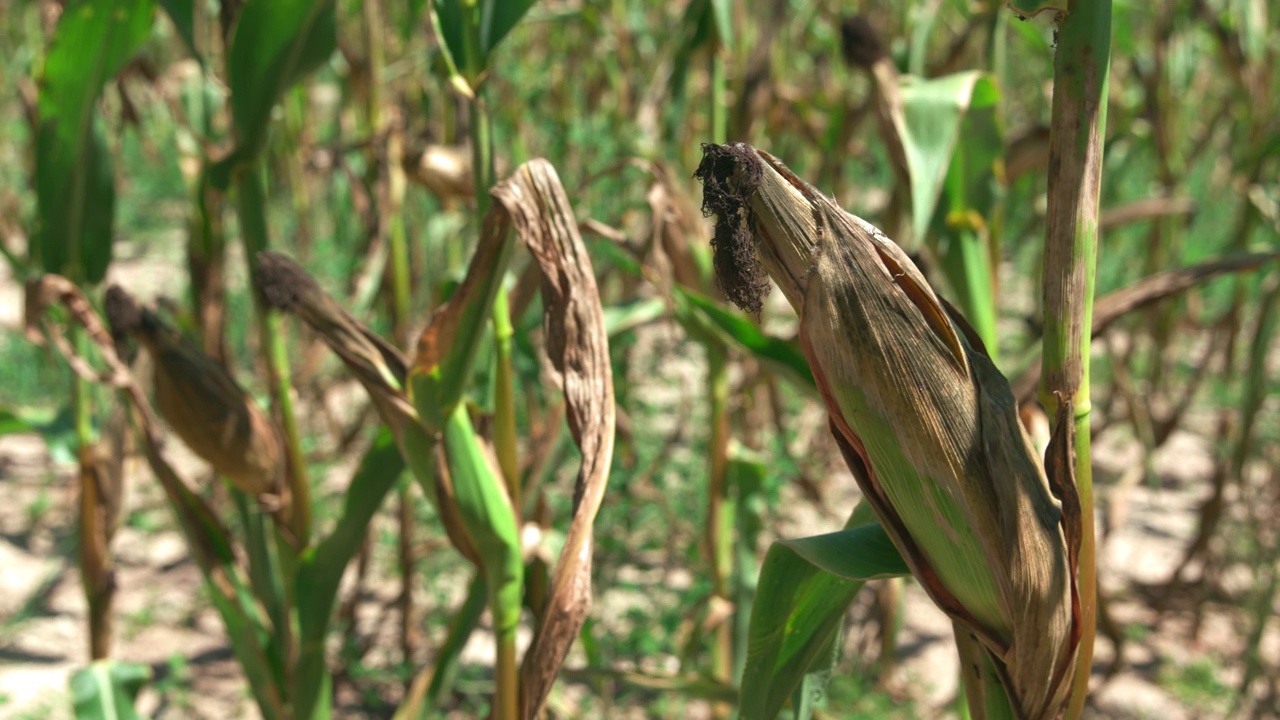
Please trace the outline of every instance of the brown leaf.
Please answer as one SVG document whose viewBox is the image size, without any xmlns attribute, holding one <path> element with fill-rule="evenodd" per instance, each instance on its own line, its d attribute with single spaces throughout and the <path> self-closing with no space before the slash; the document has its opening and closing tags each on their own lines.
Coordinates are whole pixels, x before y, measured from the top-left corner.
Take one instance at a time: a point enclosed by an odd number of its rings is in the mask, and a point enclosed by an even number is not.
<svg viewBox="0 0 1280 720">
<path fill-rule="evenodd" d="M 591 610 L 591 568 L 594 520 L 604 496 L 611 463 L 616 419 L 610 361 L 601 305 L 592 267 L 566 195 L 554 168 L 544 160 L 534 160 L 520 167 L 513 177 L 494 188 L 493 196 L 509 215 L 512 224 L 541 268 L 547 353 L 562 377 L 568 424 L 583 457 L 575 487 L 574 514 L 564 547 L 554 571 L 545 616 L 521 664 L 521 717 L 536 718 L 568 651 Z"/>
</svg>

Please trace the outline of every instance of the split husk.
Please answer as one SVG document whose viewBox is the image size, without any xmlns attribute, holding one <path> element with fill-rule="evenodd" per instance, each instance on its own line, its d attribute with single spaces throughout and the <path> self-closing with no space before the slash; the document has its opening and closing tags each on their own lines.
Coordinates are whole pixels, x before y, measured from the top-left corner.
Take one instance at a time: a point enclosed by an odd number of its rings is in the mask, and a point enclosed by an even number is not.
<svg viewBox="0 0 1280 720">
<path fill-rule="evenodd" d="M 704 212 L 718 216 L 713 244 L 721 287 L 738 306 L 758 313 L 771 276 L 800 316 L 800 340 L 829 413 L 831 431 L 883 526 L 930 597 L 952 618 L 967 660 L 985 656 L 990 663 L 965 663 L 970 688 L 1003 688 L 1006 698 L 969 692 L 971 709 L 982 712 L 1004 703 L 1017 718 L 1056 717 L 1069 693 L 1078 638 L 1074 548 L 1079 544 L 1079 512 L 1070 475 L 1069 442 L 1065 459 L 1051 464 L 1056 476 L 1051 480 L 1023 431 L 1009 386 L 966 323 L 939 299 L 903 251 L 872 225 L 842 210 L 768 154 L 741 144 L 707 145 L 697 175 L 704 183 Z M 1064 438 L 1055 438 L 1049 455 L 1062 457 Z"/>
</svg>

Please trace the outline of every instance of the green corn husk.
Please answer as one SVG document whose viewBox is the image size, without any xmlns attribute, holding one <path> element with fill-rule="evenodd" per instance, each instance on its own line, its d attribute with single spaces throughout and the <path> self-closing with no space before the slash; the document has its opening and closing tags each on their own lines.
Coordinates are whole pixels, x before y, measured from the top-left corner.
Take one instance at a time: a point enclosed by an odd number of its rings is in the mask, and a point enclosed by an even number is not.
<svg viewBox="0 0 1280 720">
<path fill-rule="evenodd" d="M 838 207 L 765 152 L 740 144 L 706 146 L 697 175 L 705 183 L 704 211 L 718 215 L 714 247 L 721 287 L 739 306 L 758 313 L 771 276 L 800 316 L 801 343 L 829 413 L 831 429 L 879 519 L 924 588 L 953 621 L 966 646 L 976 639 L 995 673 L 980 687 L 1003 687 L 1006 698 L 969 698 L 975 709 L 1005 704 L 1016 718 L 1048 718 L 1057 715 L 1069 690 L 1078 633 L 1072 532 L 1079 525 L 1063 511 L 1078 507 L 1054 497 L 1044 466 L 1021 429 L 1010 387 L 962 319 L 952 316 L 907 256 L 876 228 Z M 987 674 L 981 667 L 969 667 L 974 676 Z"/>
</svg>

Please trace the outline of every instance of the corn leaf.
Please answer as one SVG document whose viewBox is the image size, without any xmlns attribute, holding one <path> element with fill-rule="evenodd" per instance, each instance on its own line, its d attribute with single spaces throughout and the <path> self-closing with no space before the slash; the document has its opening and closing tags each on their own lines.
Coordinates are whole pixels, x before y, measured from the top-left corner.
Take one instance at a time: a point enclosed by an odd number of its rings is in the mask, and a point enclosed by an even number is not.
<svg viewBox="0 0 1280 720">
<path fill-rule="evenodd" d="M 365 388 L 394 437 L 406 462 L 439 515 L 454 546 L 469 560 L 478 561 L 474 548 L 466 534 L 454 503 L 452 487 L 435 473 L 435 435 L 420 423 L 418 413 L 404 392 L 408 364 L 402 353 L 359 322 L 340 304 L 321 289 L 318 284 L 299 264 L 279 253 L 265 251 L 260 253 L 253 280 L 268 306 L 294 314 L 310 326 L 340 358 L 348 370 Z"/>
<path fill-rule="evenodd" d="M 534 4 L 535 0 L 439 0 L 433 3 L 433 12 L 448 60 L 456 72 L 462 75 L 473 88 L 489 66 L 494 50 Z"/>
<path fill-rule="evenodd" d="M 104 2 L 72 2 L 61 15 L 47 54 L 40 83 L 36 137 L 35 178 L 39 224 L 36 252 L 46 272 L 64 274 L 78 282 L 96 283 L 104 277 L 112 252 L 115 189 L 111 161 L 94 106 L 106 81 L 119 71 L 150 34 L 154 3 L 150 0 L 111 0 Z"/>
<path fill-rule="evenodd" d="M 924 238 L 934 213 L 960 133 L 961 123 L 972 105 L 992 105 L 999 97 L 991 79 L 975 70 L 933 79 L 903 78 L 901 87 L 902 113 L 895 120 L 904 151 L 911 184 L 913 232 L 917 241 Z"/>
<path fill-rule="evenodd" d="M 612 338 L 663 317 L 666 313 L 666 306 L 660 298 L 647 298 L 618 303 L 604 308 L 604 322 L 608 336 Z"/>
<path fill-rule="evenodd" d="M 484 220 L 480 238 L 464 279 L 447 301 L 434 311 L 430 322 L 420 335 L 414 361 L 409 373 L 409 394 L 421 420 L 428 430 L 435 432 L 442 428 L 465 393 L 478 350 L 487 334 L 483 331 L 502 280 L 514 245 L 506 240 L 511 222 L 506 210 L 496 206 L 490 208 Z"/>
<path fill-rule="evenodd" d="M 773 720 L 813 667 L 829 658 L 830 644 L 849 605 L 864 583 L 827 572 L 782 543 L 775 543 L 769 550 L 761 571 L 750 623 L 748 654 L 742 678 L 739 705 L 742 717 L 748 720 Z M 857 506 L 845 528 L 852 529 L 874 524 L 875 518 L 870 506 L 864 501 Z"/>
<path fill-rule="evenodd" d="M 203 66 L 204 60 L 198 51 L 195 40 L 194 29 L 194 0 L 158 0 L 160 5 L 171 21 L 193 58 Z"/>
<path fill-rule="evenodd" d="M 76 720 L 140 720 L 141 716 L 135 711 L 134 703 L 139 692 L 152 677 L 151 666 L 134 663 L 125 663 L 108 660 L 100 660 L 73 673 L 70 679 L 70 686 Z"/>
<path fill-rule="evenodd" d="M 816 385 L 807 361 L 797 344 L 767 335 L 743 314 L 729 310 L 697 292 L 677 286 L 674 290 L 678 306 L 691 310 L 710 324 L 730 345 L 740 347 L 767 366 L 778 371 L 800 387 L 816 390 Z"/>
<path fill-rule="evenodd" d="M 0 407 L 0 436 L 16 433 L 25 433 L 38 431 L 39 426 L 8 408 Z"/>
<path fill-rule="evenodd" d="M 544 160 L 533 160 L 520 167 L 512 178 L 494 188 L 495 205 L 505 209 L 520 239 L 524 242 L 542 272 L 542 293 L 547 354 L 561 377 L 568 427 L 583 457 L 575 485 L 573 518 L 554 570 L 543 623 L 539 628 L 521 666 L 520 716 L 531 720 L 537 717 L 568 650 L 579 633 L 591 607 L 591 567 L 594 521 L 604 496 L 611 464 L 616 420 L 611 366 L 604 316 L 589 254 L 582 240 L 567 195 L 552 165 Z"/>
<path fill-rule="evenodd" d="M 466 406 L 458 404 L 443 428 L 443 445 L 448 480 L 455 494 L 459 517 L 470 539 L 474 543 L 487 583 L 496 636 L 502 637 L 514 633 L 519 620 L 523 585 L 523 563 L 516 515 L 490 450 L 483 446 L 473 427 Z"/>
<path fill-rule="evenodd" d="M 778 541 L 782 545 L 812 564 L 830 573 L 852 580 L 865 581 L 910 575 L 910 570 L 879 522 L 822 535 Z"/>
<path fill-rule="evenodd" d="M 333 0 L 249 0 L 241 10 L 232 33 L 227 61 L 227 80 L 231 92 L 230 101 L 236 137 L 236 157 L 247 162 L 257 157 L 265 147 L 273 107 L 287 89 L 326 61 L 336 47 L 336 26 Z"/>
<path fill-rule="evenodd" d="M 934 246 L 960 309 L 990 352 L 997 348 L 996 325 L 996 270 L 992 262 L 1002 220 L 999 216 L 1000 190 L 997 168 L 1004 160 L 1004 140 L 996 113 L 999 102 L 999 91 L 991 80 L 984 76 L 976 84 L 968 111 L 963 116 L 960 135 L 965 140 L 955 145 L 946 174 L 941 198 L 934 216 Z"/>
<path fill-rule="evenodd" d="M 300 654 L 296 670 L 298 695 L 294 698 L 296 718 L 326 717 L 325 713 L 316 711 L 329 702 L 325 666 L 325 639 L 339 584 L 346 567 L 360 547 L 372 518 L 405 468 L 405 461 L 390 431 L 384 428 L 364 456 L 344 496 L 343 509 L 335 527 L 326 538 L 303 554 L 295 583 L 301 637 Z"/>
</svg>

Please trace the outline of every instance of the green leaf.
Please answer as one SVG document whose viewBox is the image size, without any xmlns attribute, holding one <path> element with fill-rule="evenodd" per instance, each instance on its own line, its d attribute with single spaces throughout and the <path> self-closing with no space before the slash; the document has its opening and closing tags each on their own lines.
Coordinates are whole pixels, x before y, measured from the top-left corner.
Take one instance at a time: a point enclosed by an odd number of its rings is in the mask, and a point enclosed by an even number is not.
<svg viewBox="0 0 1280 720">
<path fill-rule="evenodd" d="M 739 708 L 743 718 L 767 720 L 774 718 L 811 670 L 830 660 L 831 643 L 845 612 L 864 581 L 849 578 L 858 575 L 888 577 L 894 564 L 880 545 L 882 532 L 863 528 L 878 528 L 869 505 L 864 500 L 854 511 L 843 532 L 863 531 L 834 540 L 815 539 L 812 543 L 793 541 L 775 543 L 768 552 L 760 576 L 750 624 L 748 654 L 742 678 Z M 847 574 L 837 575 L 824 570 L 796 551 L 796 542 L 807 553 Z M 856 559 L 842 560 L 833 554 L 842 549 L 852 553 Z M 900 557 L 896 562 L 906 572 Z"/>
<path fill-rule="evenodd" d="M 134 703 L 141 688 L 151 680 L 152 672 L 150 666 L 133 663 L 122 663 L 109 660 L 100 660 L 72 673 L 70 684 L 75 715 L 78 720 L 137 720 L 141 717 L 134 708 Z"/>
<path fill-rule="evenodd" d="M 459 516 L 480 556 L 488 589 L 496 634 L 514 633 L 521 611 L 523 583 L 523 563 L 516 515 L 502 480 L 474 431 L 465 404 L 457 404 L 445 424 L 443 435 L 447 464 L 455 494 Z"/>
<path fill-rule="evenodd" d="M 236 153 L 241 161 L 252 161 L 264 150 L 273 108 L 285 91 L 309 73 L 325 63 L 336 47 L 336 24 L 333 0 L 249 0 L 242 9 L 232 33 L 227 61 L 227 77 L 230 90 L 230 100 L 237 141 Z"/>
<path fill-rule="evenodd" d="M 441 0 L 433 4 L 433 10 L 449 63 L 454 71 L 462 75 L 473 88 L 488 69 L 492 54 L 497 47 L 533 5 L 534 0 Z"/>
<path fill-rule="evenodd" d="M 974 86 L 969 109 L 962 119 L 960 136 L 964 139 L 954 149 L 933 223 L 934 248 L 954 294 L 957 305 L 983 341 L 994 362 L 997 348 L 996 323 L 995 269 L 991 258 L 996 257 L 1002 221 L 1000 209 L 1004 191 L 996 171 L 1004 157 L 1004 140 L 997 112 L 1000 99 L 999 89 L 989 77 L 983 76 Z"/>
<path fill-rule="evenodd" d="M 0 407 L 0 436 L 18 433 L 37 432 L 39 428 L 28 420 L 22 417 L 8 408 Z"/>
<path fill-rule="evenodd" d="M 715 23 L 715 27 L 719 44 L 725 47 L 732 47 L 734 38 L 733 19 L 733 0 L 710 0 L 711 9 Z"/>
<path fill-rule="evenodd" d="M 119 71 L 150 34 L 153 0 L 105 0 L 72 4 L 62 14 L 47 53 L 40 83 L 36 145 L 35 178 L 39 227 L 35 251 L 45 272 L 63 274 L 78 282 L 96 283 L 103 278 L 111 258 L 114 210 L 114 180 L 109 156 L 94 109 L 105 82 Z"/>
<path fill-rule="evenodd" d="M 879 523 L 868 524 L 827 534 L 796 539 L 778 541 L 777 545 L 785 547 L 814 566 L 832 574 L 851 580 L 865 581 L 910 575 L 910 571 L 896 548 Z"/>
<path fill-rule="evenodd" d="M 901 96 L 903 105 L 902 126 L 897 128 L 902 141 L 910 178 L 912 202 L 912 223 L 915 241 L 920 242 L 925 236 L 941 191 L 960 132 L 961 123 L 975 95 L 975 87 L 984 76 L 975 70 L 933 79 L 922 79 L 906 76 L 902 78 Z"/>
<path fill-rule="evenodd" d="M 743 314 L 729 310 L 705 296 L 683 287 L 676 287 L 675 292 L 677 311 L 686 310 L 696 315 L 732 344 L 744 349 L 773 369 L 777 370 L 802 387 L 816 390 L 816 384 L 807 360 L 797 344 L 769 336 Z"/>
<path fill-rule="evenodd" d="M 663 317 L 666 313 L 666 306 L 660 298 L 649 298 L 645 299 L 636 299 L 602 308 L 607 335 L 612 338 L 625 332 Z"/>
<path fill-rule="evenodd" d="M 384 427 L 362 459 L 343 498 L 343 509 L 335 527 L 318 545 L 304 553 L 297 575 L 296 592 L 301 640 L 301 650 L 296 670 L 298 695 L 295 699 L 295 716 L 300 719 L 326 717 L 318 709 L 328 702 L 328 676 L 325 670 L 325 638 L 341 578 L 348 564 L 359 550 L 372 518 L 405 469 L 405 461 L 389 429 Z"/>
</svg>

